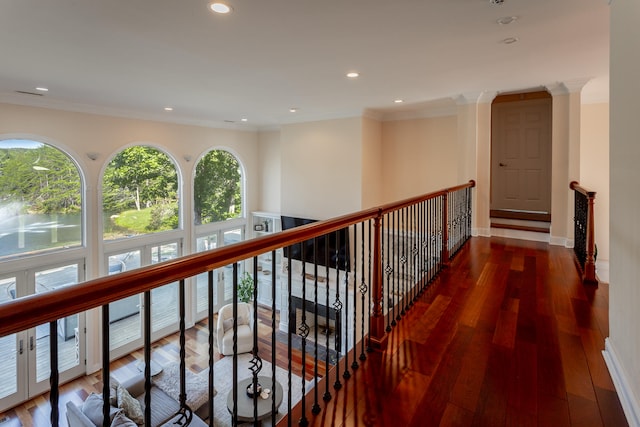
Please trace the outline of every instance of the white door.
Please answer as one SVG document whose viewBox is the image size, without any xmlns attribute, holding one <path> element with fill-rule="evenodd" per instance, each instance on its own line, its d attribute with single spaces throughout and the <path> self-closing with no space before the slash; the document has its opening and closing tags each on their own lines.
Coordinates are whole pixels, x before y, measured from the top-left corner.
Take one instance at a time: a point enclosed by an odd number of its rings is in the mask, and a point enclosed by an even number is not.
<svg viewBox="0 0 640 427">
<path fill-rule="evenodd" d="M 498 103 L 492 105 L 492 180 L 491 211 L 509 211 L 549 215 L 551 206 L 551 98 Z"/>
<path fill-rule="evenodd" d="M 49 380 L 51 371 L 50 358 L 50 324 L 44 324 L 0 339 L 0 353 L 2 360 L 0 371 L 0 411 L 15 404 L 38 395 L 48 390 L 50 386 Z M 44 293 L 62 287 L 72 285 L 84 280 L 84 260 L 26 270 L 17 274 L 5 275 L 0 278 L 1 299 L 6 300 L 36 293 Z M 56 321 L 55 336 L 58 348 L 58 369 L 60 384 L 85 374 L 85 336 L 84 313 L 80 313 Z"/>
</svg>

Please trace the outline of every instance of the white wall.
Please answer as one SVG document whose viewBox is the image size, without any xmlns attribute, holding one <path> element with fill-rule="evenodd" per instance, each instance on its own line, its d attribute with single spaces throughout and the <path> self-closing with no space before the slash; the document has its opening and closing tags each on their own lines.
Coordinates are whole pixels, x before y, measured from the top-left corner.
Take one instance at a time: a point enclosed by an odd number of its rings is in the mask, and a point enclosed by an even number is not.
<svg viewBox="0 0 640 427">
<path fill-rule="evenodd" d="M 362 118 L 351 118 L 285 125 L 281 130 L 281 213 L 296 216 L 318 219 L 324 219 L 361 210 L 362 190 Z"/>
<path fill-rule="evenodd" d="M 597 274 L 601 280 L 608 282 L 610 253 L 609 234 L 609 177 L 610 173 L 609 162 L 609 103 L 599 103 L 597 104 L 583 104 L 581 111 L 580 182 L 587 189 L 597 192 L 595 203 L 595 239 L 598 251 L 597 260 Z"/>
<path fill-rule="evenodd" d="M 637 107 L 640 96 L 640 57 L 638 53 L 638 41 L 640 37 L 640 3 L 636 0 L 614 0 L 611 5 L 610 96 L 610 240 L 610 331 L 605 356 L 629 423 L 633 426 L 640 426 L 640 334 L 638 330 L 640 319 L 640 200 L 637 189 L 640 178 L 640 120 Z"/>
</svg>

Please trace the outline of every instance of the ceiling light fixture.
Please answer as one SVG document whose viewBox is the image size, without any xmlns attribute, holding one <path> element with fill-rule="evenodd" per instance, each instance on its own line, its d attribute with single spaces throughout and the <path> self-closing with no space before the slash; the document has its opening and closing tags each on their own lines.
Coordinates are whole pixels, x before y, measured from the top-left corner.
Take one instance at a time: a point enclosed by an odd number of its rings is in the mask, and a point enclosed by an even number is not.
<svg viewBox="0 0 640 427">
<path fill-rule="evenodd" d="M 519 18 L 516 16 L 505 16 L 507 17 L 502 17 L 496 20 L 497 24 L 502 25 L 507 25 L 512 23 L 516 21 Z"/>
<path fill-rule="evenodd" d="M 45 87 L 36 87 L 36 90 L 43 92 L 48 92 L 49 89 Z"/>
<path fill-rule="evenodd" d="M 293 107 L 289 109 L 289 112 L 294 113 L 298 111 L 298 108 Z"/>
<path fill-rule="evenodd" d="M 395 98 L 394 103 L 402 103 L 405 101 L 402 99 L 396 99 Z"/>
<path fill-rule="evenodd" d="M 173 111 L 173 107 L 165 107 L 164 110 L 167 111 Z"/>
<path fill-rule="evenodd" d="M 345 75 L 349 78 L 355 78 L 359 77 L 360 74 L 357 72 L 350 72 Z"/>
<path fill-rule="evenodd" d="M 503 39 L 501 42 L 505 44 L 513 44 L 519 41 L 520 40 L 516 37 L 510 37 Z"/>
<path fill-rule="evenodd" d="M 249 120 L 246 118 L 241 118 L 242 123 L 243 122 L 247 122 Z"/>
<path fill-rule="evenodd" d="M 224 3 L 218 2 L 214 2 L 209 5 L 210 9 L 214 12 L 220 14 L 226 14 L 231 13 L 232 9 L 231 7 Z"/>
</svg>

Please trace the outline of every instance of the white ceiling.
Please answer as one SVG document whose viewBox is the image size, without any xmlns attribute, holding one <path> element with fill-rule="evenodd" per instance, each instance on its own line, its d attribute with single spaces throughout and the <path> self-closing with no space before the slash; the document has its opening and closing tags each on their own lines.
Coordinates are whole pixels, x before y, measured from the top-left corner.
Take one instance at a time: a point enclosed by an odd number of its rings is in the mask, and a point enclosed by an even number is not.
<svg viewBox="0 0 640 427">
<path fill-rule="evenodd" d="M 384 118 L 423 110 L 433 104 L 438 109 L 460 94 L 472 99 L 484 91 L 508 92 L 561 82 L 586 82 L 582 100 L 593 102 L 608 100 L 609 14 L 607 0 L 505 0 L 503 5 L 492 5 L 489 0 L 228 0 L 234 13 L 222 16 L 209 12 L 207 0 L 0 0 L 0 102 L 23 104 L 184 123 L 254 129 L 289 123 L 372 113 Z M 19 94 L 15 91 L 35 92 L 37 85 L 50 88 L 43 97 Z M 497 18 L 517 15 L 517 21 L 509 25 L 498 25 Z M 355 81 L 344 76 L 352 69 L 362 73 Z M 520 40 L 513 44 L 500 43 L 509 36 Z M 164 106 L 174 107 L 174 112 L 164 112 Z M 402 104 L 392 102 L 399 97 L 406 101 Z M 298 113 L 289 113 L 291 107 L 299 108 Z"/>
</svg>

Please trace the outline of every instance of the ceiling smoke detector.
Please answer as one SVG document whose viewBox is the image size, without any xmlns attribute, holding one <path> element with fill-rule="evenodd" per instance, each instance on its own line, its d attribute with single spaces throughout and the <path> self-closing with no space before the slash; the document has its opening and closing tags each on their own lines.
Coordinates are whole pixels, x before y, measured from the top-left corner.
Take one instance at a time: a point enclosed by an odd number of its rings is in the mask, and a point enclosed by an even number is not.
<svg viewBox="0 0 640 427">
<path fill-rule="evenodd" d="M 495 5 L 502 5 L 504 2 L 504 0 L 489 0 L 490 2 L 490 4 Z"/>
</svg>

